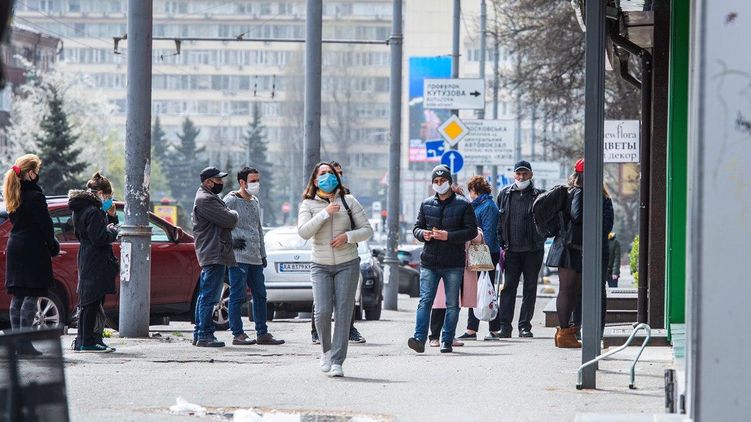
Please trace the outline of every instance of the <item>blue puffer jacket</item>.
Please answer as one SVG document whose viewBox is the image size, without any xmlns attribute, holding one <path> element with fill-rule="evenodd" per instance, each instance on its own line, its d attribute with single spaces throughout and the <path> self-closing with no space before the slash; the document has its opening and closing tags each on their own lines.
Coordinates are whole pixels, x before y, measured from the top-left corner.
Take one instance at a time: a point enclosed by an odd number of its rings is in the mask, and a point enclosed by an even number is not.
<svg viewBox="0 0 751 422">
<path fill-rule="evenodd" d="M 483 235 L 485 242 L 489 248 L 491 253 L 495 253 L 500 252 L 500 243 L 497 236 L 497 228 L 499 216 L 499 209 L 493 200 L 491 195 L 487 194 L 482 194 L 475 199 L 472 203 L 478 226 L 483 230 Z"/>
</svg>

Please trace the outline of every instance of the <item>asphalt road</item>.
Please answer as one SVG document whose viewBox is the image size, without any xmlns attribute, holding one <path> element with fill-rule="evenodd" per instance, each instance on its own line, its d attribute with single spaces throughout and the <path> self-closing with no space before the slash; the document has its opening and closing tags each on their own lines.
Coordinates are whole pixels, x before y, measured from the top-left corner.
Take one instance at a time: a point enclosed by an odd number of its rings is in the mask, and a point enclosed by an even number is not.
<svg viewBox="0 0 751 422">
<path fill-rule="evenodd" d="M 442 355 L 433 347 L 421 356 L 407 348 L 406 341 L 413 334 L 416 300 L 400 295 L 400 311 L 384 311 L 382 320 L 357 322 L 357 326 L 369 342 L 362 345 L 351 345 L 344 369 L 346 378 L 330 379 L 318 370 L 319 347 L 310 343 L 309 320 L 284 320 L 270 322 L 270 329 L 275 336 L 288 340 L 283 346 L 231 346 L 221 349 L 204 349 L 190 346 L 192 326 L 184 322 L 151 328 L 162 337 L 147 339 L 109 339 L 109 343 L 119 350 L 111 354 L 80 354 L 66 351 L 65 356 L 70 414 L 73 421 L 132 421 L 199 420 L 194 416 L 177 416 L 170 414 L 169 408 L 180 397 L 209 409 L 209 420 L 228 419 L 235 409 L 257 408 L 268 416 L 273 409 L 300 414 L 290 419 L 279 414 L 265 420 L 338 420 L 313 415 L 363 415 L 375 420 L 423 421 L 572 421 L 579 412 L 632 413 L 661 413 L 663 404 L 663 371 L 672 364 L 668 348 L 648 348 L 637 367 L 637 390 L 629 391 L 627 373 L 634 351 L 628 351 L 625 356 L 601 364 L 596 391 L 575 390 L 576 372 L 581 359 L 579 351 L 556 349 L 552 341 L 553 329 L 543 328 L 542 310 L 549 298 L 538 299 L 533 339 L 512 339 L 495 342 L 472 342 L 450 354 Z M 466 310 L 462 310 L 457 336 L 466 323 Z M 218 338 L 230 342 L 230 332 L 221 332 Z M 65 336 L 63 345 L 68 346 L 73 336 Z M 482 335 L 488 325 L 481 324 Z M 253 326 L 245 320 L 246 329 Z"/>
</svg>

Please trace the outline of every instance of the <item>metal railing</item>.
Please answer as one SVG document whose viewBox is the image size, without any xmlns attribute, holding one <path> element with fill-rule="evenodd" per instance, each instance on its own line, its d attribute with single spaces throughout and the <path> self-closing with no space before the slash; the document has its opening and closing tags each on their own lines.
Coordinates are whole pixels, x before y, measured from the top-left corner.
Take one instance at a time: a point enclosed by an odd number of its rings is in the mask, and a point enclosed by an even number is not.
<svg viewBox="0 0 751 422">
<path fill-rule="evenodd" d="M 643 352 L 651 338 L 651 327 L 643 322 L 638 324 L 634 324 L 634 329 L 629 337 L 623 345 L 614 350 L 599 356 L 581 365 L 578 370 L 578 379 L 576 388 L 579 390 L 583 389 L 583 372 L 584 368 L 593 365 L 606 358 L 614 355 L 622 351 L 632 343 L 637 333 L 642 330 L 646 330 L 646 336 L 635 358 L 632 363 L 630 370 L 630 380 L 629 389 L 635 389 L 635 367 Z"/>
</svg>

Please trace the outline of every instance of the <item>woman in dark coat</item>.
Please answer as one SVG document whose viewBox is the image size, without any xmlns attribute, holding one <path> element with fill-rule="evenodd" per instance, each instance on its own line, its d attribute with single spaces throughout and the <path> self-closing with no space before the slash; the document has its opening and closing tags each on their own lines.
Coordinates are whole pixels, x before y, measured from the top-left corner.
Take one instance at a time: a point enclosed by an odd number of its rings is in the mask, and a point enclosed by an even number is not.
<svg viewBox="0 0 751 422">
<path fill-rule="evenodd" d="M 115 351 L 103 343 L 100 335 L 95 334 L 96 319 L 106 294 L 114 294 L 116 290 L 115 280 L 119 271 L 119 266 L 112 250 L 112 244 L 118 235 L 116 211 L 112 198 L 112 188 L 109 180 L 97 172 L 87 183 L 87 190 L 73 190 L 69 192 L 69 206 L 73 213 L 75 232 L 80 244 L 78 256 L 78 269 L 79 277 L 77 289 L 81 308 L 76 345 L 79 352 L 110 352 Z"/>
<path fill-rule="evenodd" d="M 41 160 L 36 155 L 28 154 L 17 159 L 14 165 L 5 175 L 3 186 L 5 205 L 13 226 L 7 245 L 6 268 L 6 289 L 12 297 L 10 311 L 11 326 L 13 330 L 27 329 L 32 327 L 37 310 L 38 297 L 48 295 L 48 290 L 53 284 L 53 278 L 51 258 L 59 254 L 59 244 L 55 238 L 52 221 L 48 211 L 46 199 L 42 189 L 37 184 L 41 167 Z M 42 354 L 29 343 L 18 345 L 18 353 L 34 355 Z"/>
</svg>

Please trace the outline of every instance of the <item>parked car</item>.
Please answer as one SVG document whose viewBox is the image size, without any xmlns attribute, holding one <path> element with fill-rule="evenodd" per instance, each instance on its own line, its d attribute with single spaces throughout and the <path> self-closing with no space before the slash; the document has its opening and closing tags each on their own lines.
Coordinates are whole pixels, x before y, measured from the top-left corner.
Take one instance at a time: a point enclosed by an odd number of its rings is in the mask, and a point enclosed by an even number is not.
<svg viewBox="0 0 751 422">
<path fill-rule="evenodd" d="M 151 213 L 148 216 L 151 229 L 151 301 L 150 313 L 152 321 L 167 318 L 191 320 L 195 305 L 200 269 L 195 252 L 194 239 L 179 227 L 173 225 Z M 52 260 L 54 283 L 47 297 L 40 297 L 38 303 L 39 310 L 35 319 L 35 325 L 41 327 L 66 325 L 70 322 L 78 302 L 77 289 L 77 254 L 80 246 L 73 229 L 72 212 L 68 207 L 67 197 L 58 196 L 47 198 L 48 207 L 53 223 L 56 238 L 60 243 L 61 254 Z M 7 242 L 12 227 L 3 203 L 0 199 L 0 323 L 7 323 L 9 319 L 10 296 L 6 293 L 5 282 L 5 258 Z M 106 296 L 104 307 L 107 314 L 116 326 L 118 315 L 119 294 Z M 124 203 L 116 203 L 120 221 L 124 221 Z M 116 257 L 120 252 L 120 244 L 116 242 L 113 246 Z M 116 282 L 119 293 L 119 277 Z"/>
<path fill-rule="evenodd" d="M 264 271 L 266 282 L 269 321 L 278 312 L 310 312 L 313 304 L 312 284 L 310 278 L 312 246 L 310 242 L 299 237 L 296 226 L 283 226 L 271 230 L 265 234 L 265 242 L 268 264 Z M 368 246 L 368 242 L 360 242 L 357 249 L 361 259 L 361 268 L 357 291 L 355 316 L 361 318 L 363 314 L 367 320 L 379 320 L 382 306 L 383 273 L 380 263 Z M 228 284 L 226 284 L 223 293 L 221 307 L 215 315 L 219 315 L 218 329 L 226 329 L 226 307 L 228 296 Z"/>
<path fill-rule="evenodd" d="M 420 297 L 420 275 L 421 263 L 420 256 L 423 249 L 423 245 L 402 245 L 397 252 L 400 263 L 400 280 L 399 293 L 405 293 L 412 297 Z"/>
</svg>

